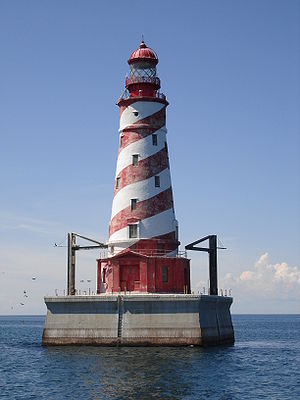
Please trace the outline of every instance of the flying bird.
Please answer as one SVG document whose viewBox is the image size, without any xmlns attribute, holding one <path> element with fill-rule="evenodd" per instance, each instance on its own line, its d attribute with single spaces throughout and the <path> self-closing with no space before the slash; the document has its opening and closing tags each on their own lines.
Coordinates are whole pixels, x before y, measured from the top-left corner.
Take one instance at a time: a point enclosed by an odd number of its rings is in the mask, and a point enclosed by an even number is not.
<svg viewBox="0 0 300 400">
<path fill-rule="evenodd" d="M 36 277 L 32 277 L 32 280 L 36 280 Z"/>
<path fill-rule="evenodd" d="M 80 280 L 80 282 L 84 282 L 84 280 Z"/>
<path fill-rule="evenodd" d="M 20 303 L 20 305 L 24 306 L 24 303 Z"/>
</svg>

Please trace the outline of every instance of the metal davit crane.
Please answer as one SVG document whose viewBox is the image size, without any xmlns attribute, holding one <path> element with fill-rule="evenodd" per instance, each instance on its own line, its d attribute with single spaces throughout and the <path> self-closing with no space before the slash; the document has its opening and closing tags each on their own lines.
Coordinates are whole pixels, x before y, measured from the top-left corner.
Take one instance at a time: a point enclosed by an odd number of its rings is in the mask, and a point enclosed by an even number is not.
<svg viewBox="0 0 300 400">
<path fill-rule="evenodd" d="M 67 255 L 68 253 L 67 262 L 67 295 L 76 295 L 75 282 L 75 277 L 76 255 L 76 251 L 81 250 L 89 250 L 99 248 L 107 248 L 107 245 L 90 238 L 84 236 L 76 233 L 70 232 L 72 233 L 68 233 L 68 250 Z M 90 242 L 98 244 L 96 245 L 84 246 L 80 246 L 76 244 L 76 236 Z"/>
<path fill-rule="evenodd" d="M 209 294 L 212 295 L 218 295 L 217 269 L 217 249 L 227 249 L 224 247 L 217 247 L 217 235 L 209 235 L 204 237 L 185 246 L 185 250 L 190 250 L 208 252 L 209 256 L 209 279 L 210 283 Z M 196 245 L 207 240 L 209 241 L 209 247 L 196 247 Z"/>
</svg>

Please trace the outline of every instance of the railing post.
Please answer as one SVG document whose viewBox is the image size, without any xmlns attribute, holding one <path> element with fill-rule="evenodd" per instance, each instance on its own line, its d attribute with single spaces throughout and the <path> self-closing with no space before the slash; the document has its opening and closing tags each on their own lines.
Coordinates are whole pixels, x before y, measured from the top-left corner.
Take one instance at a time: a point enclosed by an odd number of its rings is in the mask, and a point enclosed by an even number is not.
<svg viewBox="0 0 300 400">
<path fill-rule="evenodd" d="M 67 294 L 70 295 L 75 295 L 75 254 L 76 236 L 72 233 L 68 233 L 68 263 L 67 270 L 68 270 L 67 277 Z"/>
<path fill-rule="evenodd" d="M 215 235 L 210 235 L 209 238 L 209 268 L 210 288 L 210 295 L 218 295 L 217 274 L 217 236 Z"/>
</svg>

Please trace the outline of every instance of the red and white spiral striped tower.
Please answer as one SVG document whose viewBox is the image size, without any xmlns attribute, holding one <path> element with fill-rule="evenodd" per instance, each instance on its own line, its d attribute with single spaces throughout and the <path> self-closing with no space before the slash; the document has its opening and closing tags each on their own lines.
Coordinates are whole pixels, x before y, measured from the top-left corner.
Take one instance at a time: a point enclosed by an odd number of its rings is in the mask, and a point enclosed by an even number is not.
<svg viewBox="0 0 300 400">
<path fill-rule="evenodd" d="M 158 59 L 155 53 L 142 42 L 139 48 L 133 52 L 128 61 L 130 68 L 130 75 L 126 80 L 125 86 L 129 93 L 129 97 L 118 100 L 120 111 L 119 149 L 116 172 L 115 188 L 109 232 L 109 242 L 110 254 L 113 255 L 127 248 L 132 247 L 149 254 L 159 251 L 173 255 L 178 247 L 177 234 L 177 222 L 175 218 L 166 136 L 166 108 L 168 104 L 164 96 L 159 93 L 160 81 L 156 74 L 156 66 Z"/>
<path fill-rule="evenodd" d="M 128 61 L 130 68 L 130 73 L 125 82 L 125 91 L 117 103 L 120 109 L 119 147 L 111 218 L 109 228 L 109 237 L 108 244 L 109 252 L 108 259 L 101 261 L 101 274 L 102 283 L 106 283 L 106 289 L 112 290 L 115 285 L 112 281 L 113 270 L 112 265 L 126 255 L 131 265 L 130 272 L 136 263 L 132 258 L 142 256 L 157 260 L 158 264 L 164 259 L 168 258 L 173 260 L 173 264 L 182 263 L 183 259 L 178 259 L 178 225 L 175 217 L 166 133 L 166 108 L 168 104 L 165 96 L 160 91 L 160 81 L 156 74 L 156 67 L 158 60 L 156 53 L 145 45 L 143 39 L 139 48 L 132 53 Z M 119 288 L 125 287 L 132 286 L 127 281 L 131 278 L 123 274 L 123 282 L 119 276 Z M 139 282 L 137 290 L 145 291 L 145 287 L 141 283 L 140 275 L 136 270 L 134 281 Z M 185 282 L 186 288 L 190 284 Z"/>
</svg>

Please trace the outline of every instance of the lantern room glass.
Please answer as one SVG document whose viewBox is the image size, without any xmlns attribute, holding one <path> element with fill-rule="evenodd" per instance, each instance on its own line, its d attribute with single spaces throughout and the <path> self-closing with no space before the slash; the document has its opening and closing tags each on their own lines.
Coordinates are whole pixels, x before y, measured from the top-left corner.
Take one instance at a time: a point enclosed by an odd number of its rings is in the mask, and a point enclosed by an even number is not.
<svg viewBox="0 0 300 400">
<path fill-rule="evenodd" d="M 130 77 L 140 77 L 145 78 L 152 77 L 156 77 L 156 66 L 149 62 L 145 61 L 139 61 L 141 62 L 136 62 L 130 65 Z"/>
</svg>

